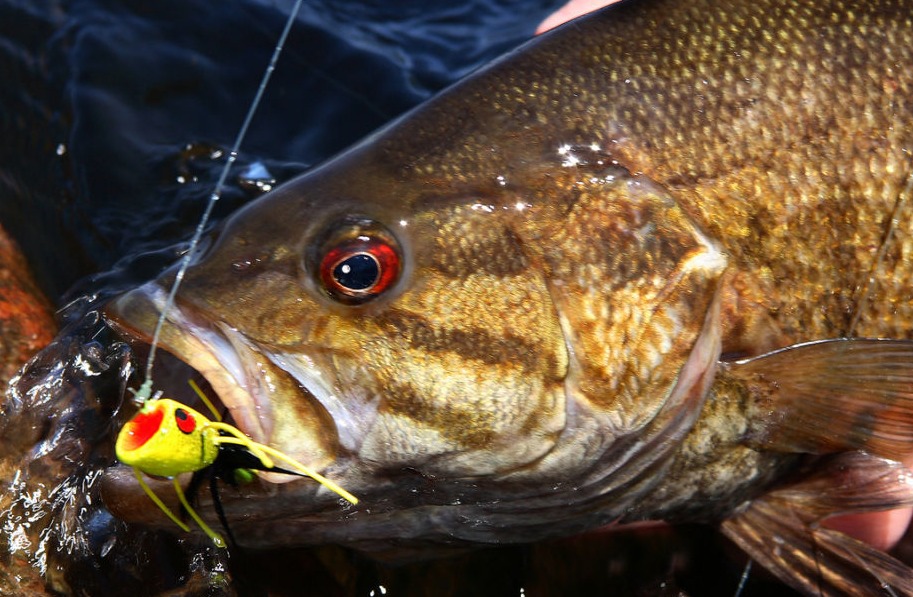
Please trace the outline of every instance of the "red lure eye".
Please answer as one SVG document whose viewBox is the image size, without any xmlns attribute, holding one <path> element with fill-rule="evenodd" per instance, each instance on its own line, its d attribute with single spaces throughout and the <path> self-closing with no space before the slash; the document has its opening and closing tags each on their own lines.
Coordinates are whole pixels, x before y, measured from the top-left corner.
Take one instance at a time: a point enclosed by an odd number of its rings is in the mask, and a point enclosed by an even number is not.
<svg viewBox="0 0 913 597">
<path fill-rule="evenodd" d="M 175 423 L 180 431 L 185 434 L 190 434 L 196 429 L 196 421 L 194 417 L 184 409 L 178 408 L 174 411 Z"/>
<path fill-rule="evenodd" d="M 375 298 L 385 292 L 398 280 L 401 269 L 401 261 L 398 246 L 387 234 L 365 230 L 358 234 L 330 244 L 320 260 L 318 272 L 320 283 L 331 297 L 345 304 L 361 304 Z"/>
</svg>

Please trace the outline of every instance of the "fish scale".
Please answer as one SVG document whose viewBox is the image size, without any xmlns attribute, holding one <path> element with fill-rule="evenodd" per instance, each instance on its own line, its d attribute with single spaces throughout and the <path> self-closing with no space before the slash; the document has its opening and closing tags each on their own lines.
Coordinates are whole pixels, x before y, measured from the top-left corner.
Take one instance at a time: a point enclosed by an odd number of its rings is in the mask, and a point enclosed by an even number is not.
<svg viewBox="0 0 913 597">
<path fill-rule="evenodd" d="M 162 347 L 198 369 L 236 416 L 237 425 L 344 486 L 362 501 L 347 510 L 306 483 L 284 483 L 272 493 L 224 503 L 238 542 L 263 548 L 331 541 L 374 550 L 413 539 L 422 545 L 528 541 L 626 520 L 719 521 L 725 533 L 785 581 L 809 594 L 876 594 L 884 577 L 902 594 L 913 594 L 908 567 L 818 524 L 826 515 L 913 504 L 897 461 L 913 453 L 913 332 L 910 206 L 913 136 L 913 6 L 909 1 L 804 3 L 642 0 L 621 3 L 542 37 L 457 84 L 353 148 L 248 205 L 224 224 L 211 248 L 190 267 L 162 332 Z M 106 314 L 116 328 L 138 343 L 147 342 L 172 271 L 112 302 Z M 358 261 L 381 271 L 376 287 L 346 289 L 323 265 L 344 263 L 353 238 L 365 243 Z M 845 468 L 861 467 L 859 488 L 846 484 Z M 786 546 L 773 555 L 765 552 L 764 534 Z M 815 496 L 829 480 L 835 492 L 824 505 Z M 144 513 L 123 509 L 115 514 L 139 523 Z M 121 484 L 111 495 L 135 493 L 137 488 Z"/>
</svg>

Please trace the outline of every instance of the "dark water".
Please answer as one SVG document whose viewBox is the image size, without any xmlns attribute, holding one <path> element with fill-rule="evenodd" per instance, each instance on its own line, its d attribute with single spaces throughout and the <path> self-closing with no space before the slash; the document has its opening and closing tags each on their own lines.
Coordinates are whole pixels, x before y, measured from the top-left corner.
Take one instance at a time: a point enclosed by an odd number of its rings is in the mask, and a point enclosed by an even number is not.
<svg viewBox="0 0 913 597">
<path fill-rule="evenodd" d="M 288 1 L 264 2 L 49 0 L 5 0 L 0 3 L 0 110 L 0 146 L 0 216 L 33 261 L 42 284 L 56 299 L 87 275 L 110 271 L 119 259 L 132 270 L 138 255 L 187 237 L 215 181 L 218 161 L 208 159 L 210 149 L 231 146 L 292 3 Z M 535 25 L 559 2 L 552 0 L 489 0 L 428 2 L 306 1 L 245 144 L 234 181 L 243 173 L 243 163 L 261 162 L 280 181 L 332 155 L 485 62 L 529 38 Z M 233 184 L 218 212 L 223 215 L 255 194 Z M 78 285 L 77 290 L 106 291 L 111 277 Z"/>
<path fill-rule="evenodd" d="M 35 362 L 3 413 L 17 428 L 0 428 L 3 440 L 29 448 L 27 465 L 8 464 L 0 472 L 7 492 L 15 497 L 2 516 L 4 539 L 0 594 L 27 594 L 36 587 L 19 578 L 38 569 L 55 587 L 86 595 L 150 594 L 185 591 L 192 594 L 355 595 L 445 595 L 696 594 L 732 594 L 741 564 L 708 529 L 638 530 L 534 545 L 507 547 L 404 566 L 377 564 L 342 548 L 223 554 L 203 542 L 171 533 L 127 529 L 103 510 L 95 482 L 99 470 L 111 462 L 109 439 L 118 419 L 129 354 L 103 330 L 90 306 L 97 300 L 151 277 L 177 257 L 203 209 L 292 2 L 165 0 L 0 0 L 0 220 L 22 245 L 47 293 L 61 305 L 71 303 L 62 316 L 70 324 L 59 341 Z M 299 18 L 216 213 L 216 221 L 266 189 L 329 157 L 488 60 L 529 38 L 536 24 L 561 2 L 540 0 L 485 0 L 426 3 L 310 0 Z M 758 575 L 748 594 L 763 594 L 768 587 Z M 49 409 L 55 413 L 51 423 L 39 419 Z"/>
</svg>

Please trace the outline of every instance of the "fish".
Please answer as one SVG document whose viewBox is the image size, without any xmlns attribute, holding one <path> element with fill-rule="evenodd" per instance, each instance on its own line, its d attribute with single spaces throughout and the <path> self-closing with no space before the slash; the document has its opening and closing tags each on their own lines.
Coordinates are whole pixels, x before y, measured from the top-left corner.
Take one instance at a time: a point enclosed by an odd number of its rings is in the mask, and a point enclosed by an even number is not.
<svg viewBox="0 0 913 597">
<path fill-rule="evenodd" d="M 534 541 L 642 519 L 715 524 L 751 557 L 792 587 L 811 595 L 913 593 L 911 568 L 879 550 L 820 523 L 832 515 L 913 506 L 911 474 L 902 461 L 913 453 L 913 238 L 910 225 L 913 181 L 913 2 L 902 0 L 797 3 L 785 1 L 628 0 L 557 28 L 473 74 L 350 149 L 250 203 L 224 222 L 184 274 L 173 306 L 165 310 L 176 269 L 111 301 L 105 312 L 109 324 L 142 351 L 164 311 L 160 346 L 201 378 L 237 429 L 320 472 L 360 498 L 356 506 L 306 481 L 263 472 L 259 489 L 222 500 L 238 544 L 255 549 L 332 543 L 419 558 L 433 549 Z M 142 490 L 124 465 L 106 471 L 104 499 L 112 513 L 131 523 L 165 524 L 155 510 L 135 508 Z M 169 397 L 191 403 L 186 388 L 160 387 Z"/>
</svg>

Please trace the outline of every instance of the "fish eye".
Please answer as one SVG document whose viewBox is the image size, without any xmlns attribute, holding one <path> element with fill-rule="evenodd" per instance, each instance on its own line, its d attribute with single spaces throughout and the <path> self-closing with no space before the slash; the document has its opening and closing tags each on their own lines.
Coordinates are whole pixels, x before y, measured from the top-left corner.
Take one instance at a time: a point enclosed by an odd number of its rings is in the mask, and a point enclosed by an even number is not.
<svg viewBox="0 0 913 597">
<path fill-rule="evenodd" d="M 380 296 L 395 284 L 401 272 L 401 255 L 399 246 L 387 230 L 374 221 L 361 219 L 335 226 L 328 239 L 323 242 L 316 273 L 321 286 L 332 299 L 347 305 L 362 304 Z"/>
</svg>

